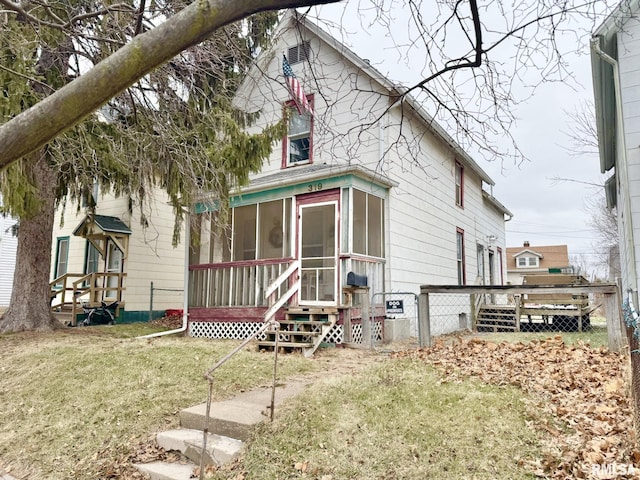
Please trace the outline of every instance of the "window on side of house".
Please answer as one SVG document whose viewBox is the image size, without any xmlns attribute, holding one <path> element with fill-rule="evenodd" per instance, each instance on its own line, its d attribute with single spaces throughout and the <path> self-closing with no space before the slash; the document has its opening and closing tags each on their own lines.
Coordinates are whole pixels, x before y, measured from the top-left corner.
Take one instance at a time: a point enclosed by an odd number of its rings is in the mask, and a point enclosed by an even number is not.
<svg viewBox="0 0 640 480">
<path fill-rule="evenodd" d="M 99 271 L 99 264 L 101 255 L 99 251 L 91 242 L 87 241 L 86 244 L 85 254 L 84 269 L 84 273 L 87 274 L 94 273 Z"/>
<path fill-rule="evenodd" d="M 457 227 L 456 232 L 456 251 L 457 269 L 458 285 L 466 285 L 466 276 L 464 246 L 464 230 Z"/>
<path fill-rule="evenodd" d="M 522 257 L 518 257 L 518 268 L 535 268 L 539 266 L 539 258 L 535 256 L 520 256 Z"/>
<path fill-rule="evenodd" d="M 384 199 L 353 188 L 353 252 L 359 254 L 382 258 L 384 254 Z"/>
<path fill-rule="evenodd" d="M 500 285 L 504 284 L 503 263 L 502 247 L 497 247 L 496 250 L 498 258 L 499 270 L 499 275 Z"/>
<path fill-rule="evenodd" d="M 477 243 L 477 265 L 478 271 L 477 273 L 481 284 L 484 285 L 485 283 L 485 250 L 483 245 Z"/>
<path fill-rule="evenodd" d="M 56 246 L 56 261 L 55 265 L 54 278 L 57 278 L 67 273 L 68 264 L 69 242 L 69 237 L 61 237 L 57 239 Z"/>
<path fill-rule="evenodd" d="M 312 163 L 312 135 L 313 119 L 310 113 L 304 109 L 301 113 L 292 101 L 286 104 L 288 120 L 288 126 L 286 136 L 283 143 L 283 168 L 304 164 Z M 309 95 L 308 99 L 311 105 L 313 100 Z"/>
<path fill-rule="evenodd" d="M 464 167 L 460 163 L 456 161 L 455 164 L 455 201 L 457 206 L 464 207 Z"/>
</svg>

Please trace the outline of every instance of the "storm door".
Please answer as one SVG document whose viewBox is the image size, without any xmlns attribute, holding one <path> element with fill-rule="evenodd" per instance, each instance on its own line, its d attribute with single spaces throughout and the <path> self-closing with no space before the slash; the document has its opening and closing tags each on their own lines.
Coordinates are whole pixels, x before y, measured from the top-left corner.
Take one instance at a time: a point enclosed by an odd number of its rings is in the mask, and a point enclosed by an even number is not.
<svg viewBox="0 0 640 480">
<path fill-rule="evenodd" d="M 301 279 L 300 304 L 305 305 L 335 305 L 337 296 L 337 224 L 337 201 L 306 204 L 299 205 L 299 251 L 301 266 Z"/>
<path fill-rule="evenodd" d="M 118 274 L 123 272 L 123 252 L 112 242 L 108 240 L 106 267 L 106 273 Z M 110 288 L 114 288 L 114 290 L 106 290 L 105 295 L 105 299 L 118 299 L 118 292 L 117 288 L 120 284 L 120 275 L 108 275 L 106 279 L 106 287 Z"/>
</svg>

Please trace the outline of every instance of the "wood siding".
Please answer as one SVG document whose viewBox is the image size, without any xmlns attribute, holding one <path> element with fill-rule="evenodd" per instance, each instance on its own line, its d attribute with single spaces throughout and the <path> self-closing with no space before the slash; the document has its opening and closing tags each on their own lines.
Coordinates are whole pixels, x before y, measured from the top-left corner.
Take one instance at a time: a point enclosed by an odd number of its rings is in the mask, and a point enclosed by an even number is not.
<svg viewBox="0 0 640 480">
<path fill-rule="evenodd" d="M 625 289 L 640 285 L 640 278 L 631 281 L 631 271 L 629 267 L 632 257 L 630 249 L 635 248 L 636 273 L 640 276 L 640 147 L 640 82 L 640 20 L 636 18 L 631 18 L 626 20 L 618 34 L 618 54 L 626 152 L 626 159 L 628 167 L 628 190 L 624 188 L 619 189 L 618 211 L 620 222 L 621 239 L 625 238 L 625 232 L 627 232 L 626 219 L 629 213 L 625 211 L 627 206 L 625 195 L 630 195 L 630 201 L 633 230 L 633 244 L 626 241 L 621 241 L 621 266 Z M 615 168 L 619 176 L 621 169 Z"/>
<path fill-rule="evenodd" d="M 4 217 L 0 216 L 0 307 L 7 307 L 10 301 L 15 267 L 17 243 L 17 237 L 14 237 L 10 229 L 17 221 L 9 217 Z"/>
</svg>

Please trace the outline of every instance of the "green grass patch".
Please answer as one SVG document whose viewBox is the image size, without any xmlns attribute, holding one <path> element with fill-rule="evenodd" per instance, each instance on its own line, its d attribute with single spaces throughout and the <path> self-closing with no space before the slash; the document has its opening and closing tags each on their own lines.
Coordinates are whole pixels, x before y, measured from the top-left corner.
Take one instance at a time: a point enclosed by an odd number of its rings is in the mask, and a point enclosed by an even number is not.
<svg viewBox="0 0 640 480">
<path fill-rule="evenodd" d="M 262 425 L 256 437 L 250 442 L 238 468 L 250 479 L 312 478 L 317 479 L 423 479 L 427 478 L 486 479 L 504 478 L 515 479 L 534 478 L 520 464 L 519 460 L 535 458 L 539 448 L 535 434 L 526 424 L 526 414 L 521 391 L 515 388 L 490 386 L 471 380 L 454 383 L 443 383 L 437 373 L 420 361 L 404 359 L 386 361 L 361 373 L 314 385 L 278 414 L 274 423 Z M 215 478 L 228 478 L 232 473 L 222 469 Z"/>
<path fill-rule="evenodd" d="M 205 401 L 208 385 L 202 374 L 238 344 L 234 341 L 215 341 L 172 336 L 149 340 L 138 340 L 130 337 L 151 332 L 142 324 L 123 325 L 80 328 L 47 334 L 30 333 L 0 336 L 0 406 L 0 461 L 31 478 L 62 479 L 80 479 L 99 478 L 98 470 L 99 461 L 126 453 L 136 443 L 157 432 L 177 425 L 179 409 Z M 273 356 L 244 350 L 219 370 L 214 385 L 216 399 L 228 397 L 240 390 L 269 382 L 273 371 Z M 283 378 L 314 369 L 313 362 L 295 354 L 279 358 L 279 377 Z"/>
</svg>

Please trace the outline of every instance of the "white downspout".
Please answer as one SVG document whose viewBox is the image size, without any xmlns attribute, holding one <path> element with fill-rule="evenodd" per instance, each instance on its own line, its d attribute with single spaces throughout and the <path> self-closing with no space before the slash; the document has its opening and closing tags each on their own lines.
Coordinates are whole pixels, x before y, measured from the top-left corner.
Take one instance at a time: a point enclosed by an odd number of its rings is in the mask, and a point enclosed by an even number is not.
<svg viewBox="0 0 640 480">
<path fill-rule="evenodd" d="M 188 324 L 189 282 L 189 258 L 190 236 L 190 216 L 187 212 L 185 222 L 185 229 L 184 240 L 185 244 L 184 255 L 184 267 L 183 274 L 184 272 L 183 287 L 183 307 L 182 326 L 177 329 L 154 333 L 135 338 L 142 339 L 148 339 L 173 334 L 185 332 Z"/>
<path fill-rule="evenodd" d="M 630 241 L 630 248 L 628 249 L 631 261 L 631 275 L 632 283 L 631 288 L 637 292 L 638 284 L 637 267 L 636 263 L 635 244 L 633 224 L 633 216 L 631 206 L 629 183 L 629 179 L 624 131 L 621 92 L 620 85 L 619 68 L 617 60 L 613 58 L 601 50 L 599 36 L 591 39 L 591 47 L 600 57 L 603 60 L 612 66 L 614 78 L 614 90 L 616 101 L 616 121 L 618 125 L 618 142 L 621 159 L 620 165 L 623 175 L 626 189 L 625 194 L 625 205 L 627 213 L 626 223 L 627 237 Z M 619 167 L 616 161 L 616 170 Z"/>
</svg>

